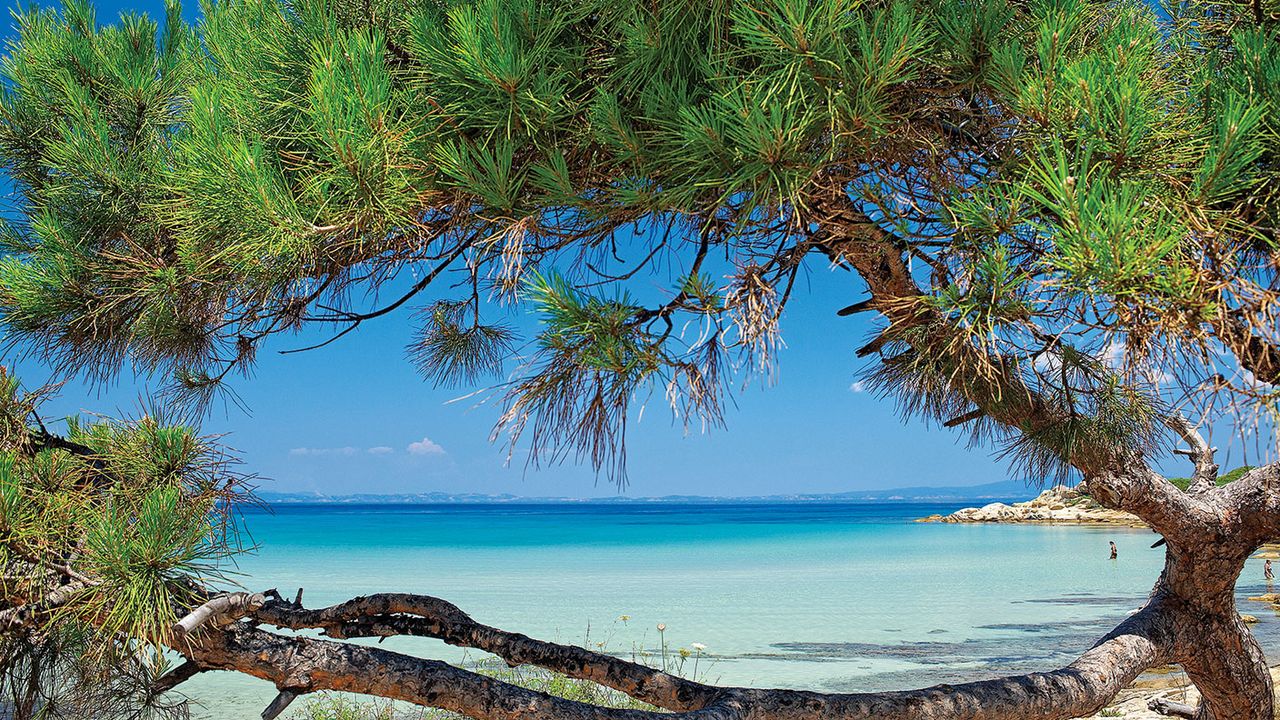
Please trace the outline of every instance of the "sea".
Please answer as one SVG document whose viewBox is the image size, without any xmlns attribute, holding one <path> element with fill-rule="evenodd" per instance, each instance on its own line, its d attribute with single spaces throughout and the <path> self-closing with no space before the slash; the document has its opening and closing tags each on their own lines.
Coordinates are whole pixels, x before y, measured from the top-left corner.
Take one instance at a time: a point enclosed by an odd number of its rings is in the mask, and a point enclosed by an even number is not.
<svg viewBox="0 0 1280 720">
<path fill-rule="evenodd" d="M 274 588 L 291 599 L 300 587 L 307 607 L 325 606 L 362 594 L 385 591 L 429 594 L 449 600 L 481 622 L 545 639 L 594 647 L 657 665 L 677 666 L 705 681 L 737 685 L 853 692 L 918 687 L 1059 667 L 1078 655 L 1144 602 L 1163 564 L 1163 550 L 1149 547 L 1158 537 L 1148 530 L 1111 527 L 916 523 L 918 518 L 959 509 L 959 503 L 877 502 L 635 502 L 423 504 L 283 504 L 245 512 L 246 540 L 257 548 L 237 561 L 232 580 L 253 591 Z M 225 672 L 209 672 L 184 684 L 197 720 L 256 718 L 276 692 L 268 683 Z M 1240 610 L 1260 618 L 1254 627 L 1270 657 L 1280 660 L 1280 619 L 1265 605 L 1244 599 L 1266 591 L 1260 559 L 1250 561 L 1239 583 Z M 465 664 L 484 660 L 482 655 L 421 638 L 388 638 L 383 648 Z M 1118 559 L 1109 559 L 1109 540 L 1118 545 Z"/>
</svg>

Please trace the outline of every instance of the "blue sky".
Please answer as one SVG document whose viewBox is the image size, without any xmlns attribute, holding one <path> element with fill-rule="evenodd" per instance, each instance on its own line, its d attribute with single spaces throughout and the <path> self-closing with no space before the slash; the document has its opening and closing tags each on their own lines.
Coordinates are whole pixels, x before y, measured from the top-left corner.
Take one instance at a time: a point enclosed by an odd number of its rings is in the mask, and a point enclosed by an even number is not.
<svg viewBox="0 0 1280 720">
<path fill-rule="evenodd" d="M 466 492 L 587 497 L 616 494 L 618 488 L 573 463 L 538 470 L 526 468 L 519 448 L 509 464 L 504 446 L 488 440 L 498 413 L 496 403 L 480 404 L 481 396 L 459 399 L 469 391 L 433 388 L 418 377 L 402 350 L 412 335 L 412 307 L 406 306 L 321 349 L 287 356 L 276 353 L 324 337 L 276 338 L 260 351 L 256 375 L 233 381 L 248 413 L 235 407 L 218 408 L 204 426 L 242 454 L 246 470 L 260 474 L 261 490 L 341 493 Z M 694 494 L 727 496 L 803 492 L 826 492 L 911 485 L 966 485 L 1005 479 L 1009 471 L 994 460 L 989 449 L 967 449 L 954 432 L 899 421 L 891 404 L 858 390 L 854 352 L 867 338 L 873 317 L 838 318 L 834 311 L 866 296 L 861 281 L 849 273 L 829 271 L 816 262 L 782 320 L 785 340 L 775 384 L 767 389 L 757 382 L 737 393 L 724 429 L 686 435 L 671 416 L 660 391 L 655 392 L 629 438 L 630 495 Z M 46 409 L 47 418 L 91 411 L 116 416 L 135 415 L 147 390 L 148 380 L 125 375 L 109 387 L 91 389 L 73 380 Z M 97 2 L 100 21 L 112 21 L 122 6 L 161 15 L 161 2 Z M 52 371 L 28 358 L 16 364 L 29 388 L 46 382 Z M 532 330 L 535 320 L 527 316 L 511 318 L 517 326 Z M 639 280 L 645 293 L 664 283 Z"/>
<path fill-rule="evenodd" d="M 413 330 L 412 309 L 408 307 L 367 324 L 331 345 L 303 353 L 280 355 L 275 351 L 306 345 L 323 335 L 317 333 L 298 338 L 276 337 L 260 351 L 257 371 L 251 379 L 233 380 L 247 411 L 219 405 L 204 426 L 210 432 L 227 433 L 225 442 L 243 453 L 245 468 L 263 475 L 262 490 L 335 493 L 439 491 L 577 496 L 612 495 L 618 490 L 587 468 L 571 464 L 535 470 L 526 468 L 519 448 L 508 465 L 505 448 L 488 440 L 499 409 L 468 389 L 436 389 L 421 379 L 403 354 Z M 900 422 L 891 404 L 857 388 L 855 350 L 869 334 L 871 317 L 838 318 L 834 311 L 863 296 L 861 282 L 849 273 L 829 271 L 817 264 L 808 277 L 809 292 L 797 292 L 783 321 L 785 343 L 774 385 L 765 388 L 758 380 L 736 393 L 725 428 L 687 434 L 671 414 L 659 389 L 633 418 L 629 447 L 630 495 L 696 494 L 729 496 L 797 492 L 824 492 L 923 484 L 977 484 L 1007 477 L 986 450 L 968 451 L 953 433 Z M 128 375 L 103 389 L 70 382 L 45 413 L 53 418 L 84 411 L 120 416 L 136 413 L 148 382 Z M 17 365 L 25 383 L 32 387 L 50 378 L 51 370 L 28 358 Z M 536 319 L 526 315 L 510 319 L 527 330 L 536 327 Z"/>
</svg>

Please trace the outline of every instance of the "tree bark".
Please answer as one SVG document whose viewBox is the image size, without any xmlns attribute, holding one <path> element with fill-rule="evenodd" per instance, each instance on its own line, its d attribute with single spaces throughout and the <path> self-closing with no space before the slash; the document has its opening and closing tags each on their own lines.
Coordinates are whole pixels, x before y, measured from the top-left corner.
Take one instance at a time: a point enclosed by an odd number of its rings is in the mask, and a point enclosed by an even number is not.
<svg viewBox="0 0 1280 720">
<path fill-rule="evenodd" d="M 1253 469 L 1231 485 L 1203 490 L 1195 496 L 1215 512 L 1216 522 L 1193 523 L 1179 530 L 1177 539 L 1168 542 L 1165 576 L 1173 599 L 1169 606 L 1177 634 L 1174 657 L 1203 696 L 1196 720 L 1272 720 L 1274 716 L 1274 691 L 1270 671 L 1262 649 L 1236 608 L 1234 588 L 1244 564 L 1261 543 L 1280 536 L 1280 494 L 1280 464 Z"/>
<path fill-rule="evenodd" d="M 1170 424 L 1191 446 L 1198 472 L 1192 492 L 1184 492 L 1153 471 L 1139 453 L 1121 448 L 1064 448 L 1065 460 L 1083 473 L 1095 497 L 1105 505 L 1136 514 L 1167 539 L 1166 567 L 1145 607 L 1070 665 L 1050 672 L 903 692 L 840 694 L 709 686 L 589 650 L 540 641 L 477 623 L 455 606 L 437 598 L 399 594 L 372 595 L 316 611 L 275 598 L 262 604 L 219 602 L 204 607 L 239 612 L 247 621 L 205 625 L 174 646 L 200 668 L 236 670 L 269 680 L 290 695 L 329 689 L 371 694 L 451 710 L 479 720 L 867 720 L 1062 720 L 1096 713 L 1149 666 L 1172 661 L 1182 662 L 1204 696 L 1199 720 L 1273 720 L 1270 677 L 1261 650 L 1236 613 L 1233 589 L 1246 559 L 1259 544 L 1280 534 L 1280 465 L 1251 473 L 1226 488 L 1214 487 L 1212 451 L 1184 421 Z M 841 189 L 814 202 L 819 217 L 813 245 L 861 274 L 872 294 L 868 305 L 887 317 L 886 341 L 926 343 L 919 351 L 961 367 L 980 365 L 988 372 L 958 376 L 953 389 L 978 412 L 1014 433 L 1036 433 L 1062 423 L 1065 410 L 1030 389 L 1012 365 L 964 342 L 949 342 L 949 324 L 925 301 L 898 242 L 857 210 Z M 409 657 L 389 650 L 302 636 L 283 636 L 258 628 L 259 623 L 294 631 L 318 629 L 332 639 L 418 635 L 493 653 L 513 665 L 526 664 L 611 687 L 668 713 L 611 709 L 551 697 L 437 661 Z"/>
<path fill-rule="evenodd" d="M 274 708 L 299 695 L 322 690 L 348 691 L 446 709 L 480 720 L 1065 720 L 1097 712 L 1149 666 L 1180 661 L 1203 695 L 1197 720 L 1273 720 L 1272 684 L 1262 651 L 1235 609 L 1234 587 L 1247 558 L 1263 542 L 1280 536 L 1280 464 L 1256 469 L 1225 488 L 1215 487 L 1213 452 L 1185 421 L 1169 423 L 1188 442 L 1197 473 L 1188 493 L 1153 471 L 1139 452 L 1128 448 L 1061 448 L 1064 460 L 1083 473 L 1095 498 L 1109 507 L 1134 513 L 1167 539 L 1166 566 L 1146 605 L 1067 667 L 1041 673 L 900 692 L 841 694 L 706 685 L 583 648 L 546 642 L 478 623 L 457 607 L 435 597 L 401 594 L 371 595 L 314 611 L 270 593 L 205 594 L 173 631 L 170 645 L 189 662 L 157 683 L 165 690 L 204 670 L 233 670 L 272 682 L 282 693 Z M 1030 389 L 1015 364 L 968 343 L 925 298 L 897 240 L 855 208 L 842 188 L 816 200 L 811 245 L 862 275 L 872 296 L 865 305 L 883 314 L 889 324 L 870 352 L 904 345 L 951 368 L 982 367 L 983 373 L 950 373 L 958 412 L 945 418 L 981 418 L 1016 433 L 1034 435 L 1059 426 L 1068 410 Z M 401 635 L 423 636 L 497 655 L 513 666 L 527 664 L 615 689 L 665 712 L 609 708 L 557 698 L 442 662 L 341 640 Z M 93 579 L 75 575 L 63 556 L 56 567 L 30 560 L 69 580 L 21 611 L 0 614 L 0 626 L 38 623 Z M 295 631 L 320 630 L 327 638 L 271 632 L 264 625 Z"/>
<path fill-rule="evenodd" d="M 1196 720 L 1271 720 L 1274 716 L 1272 679 L 1266 659 L 1259 644 L 1237 613 L 1233 612 L 1229 616 L 1207 617 L 1184 616 L 1177 622 L 1179 638 L 1175 645 L 1180 651 L 1175 655 L 1202 696 Z"/>
</svg>

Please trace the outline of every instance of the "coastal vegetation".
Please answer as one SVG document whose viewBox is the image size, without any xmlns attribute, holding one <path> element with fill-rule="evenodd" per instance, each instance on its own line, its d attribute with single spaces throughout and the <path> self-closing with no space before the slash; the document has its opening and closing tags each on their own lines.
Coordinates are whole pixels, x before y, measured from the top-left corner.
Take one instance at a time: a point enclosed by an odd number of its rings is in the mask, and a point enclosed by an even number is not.
<svg viewBox="0 0 1280 720">
<path fill-rule="evenodd" d="M 7 677 L 41 696 L 114 687 L 115 704 L 81 699 L 66 712 L 164 711 L 166 692 L 205 670 L 246 672 L 280 689 L 262 717 L 278 718 L 297 698 L 332 689 L 400 700 L 484 720 L 967 720 L 1072 718 L 1096 712 L 1149 666 L 1179 662 L 1200 693 L 1197 720 L 1270 720 L 1275 698 L 1263 652 L 1236 610 L 1233 589 L 1247 557 L 1280 534 L 1280 465 L 1272 462 L 1280 397 L 1280 9 L 1270 0 L 1188 0 L 1151 5 L 1133 0 L 644 0 L 233 0 L 205 3 L 193 24 L 174 1 L 160 20 L 132 12 L 103 25 L 85 0 L 68 0 L 58 9 L 21 9 L 1 66 L 0 155 L 20 201 L 0 234 L 0 316 L 8 341 L 61 373 L 109 381 L 128 369 L 169 381 L 155 408 L 132 420 L 77 420 L 50 430 L 39 411 L 47 389 L 0 383 L 0 617 Z M 416 306 L 406 354 L 429 383 L 493 386 L 501 416 L 494 433 L 537 465 L 575 459 L 624 484 L 628 423 L 645 397 L 662 396 L 686 429 L 722 425 L 735 387 L 773 374 L 781 353 L 783 319 L 816 267 L 847 277 L 848 303 L 817 311 L 833 318 L 871 312 L 879 328 L 860 349 L 864 384 L 922 427 L 940 425 L 1008 458 L 1015 473 L 1039 482 L 1083 479 L 1098 504 L 1136 516 L 1166 539 L 1166 564 L 1147 603 L 1066 668 L 904 692 L 853 694 L 716 686 L 592 649 L 547 642 L 484 625 L 444 599 L 389 591 L 318 608 L 266 588 L 231 592 L 218 571 L 238 548 L 235 510 L 244 482 L 232 457 L 197 429 L 201 412 L 250 377 L 265 348 L 311 351 Z M 462 667 L 349 640 L 403 635 L 429 637 L 610 689 L 663 712 L 567 699 Z M 1266 439 L 1258 465 L 1220 486 L 1212 428 Z M 504 317 L 519 308 L 542 318 L 535 336 L 522 339 Z M 1193 470 L 1182 488 L 1157 469 L 1177 455 Z M 297 331 L 332 331 L 311 347 L 283 346 Z"/>
<path fill-rule="evenodd" d="M 917 519 L 920 522 L 979 523 L 991 522 L 1010 523 L 1026 522 L 1058 524 L 1146 526 L 1139 517 L 1125 511 L 1108 508 L 1091 497 L 1086 482 L 1073 486 L 1057 485 L 1044 491 L 1038 496 L 1028 501 L 1009 504 L 996 502 L 980 507 L 963 508 L 945 516 L 937 514 Z M 1215 480 L 1216 486 L 1221 487 L 1241 478 L 1252 468 L 1243 466 L 1219 475 Z M 1185 492 L 1190 489 L 1192 479 L 1171 477 L 1168 481 Z"/>
<path fill-rule="evenodd" d="M 658 708 L 636 701 L 625 694 L 589 681 L 579 680 L 559 674 L 526 667 L 508 667 L 504 662 L 491 660 L 474 663 L 471 668 L 489 677 L 520 687 L 568 700 L 611 708 L 652 711 Z M 414 711 L 397 708 L 394 704 L 361 702 L 351 697 L 337 694 L 325 694 L 305 704 L 303 708 L 291 715 L 291 720 L 461 720 L 462 716 L 445 711 L 426 709 Z M 667 671 L 683 676 L 683 663 L 668 661 Z M 688 649 L 680 649 L 673 653 L 673 659 L 691 654 Z"/>
<path fill-rule="evenodd" d="M 1244 474 L 1253 469 L 1251 466 L 1242 466 L 1225 473 L 1220 474 L 1215 480 L 1216 485 L 1222 486 L 1239 479 L 1244 476 Z M 1168 480 L 1181 489 L 1185 491 L 1189 489 L 1193 479 L 1188 477 L 1172 477 Z"/>
</svg>

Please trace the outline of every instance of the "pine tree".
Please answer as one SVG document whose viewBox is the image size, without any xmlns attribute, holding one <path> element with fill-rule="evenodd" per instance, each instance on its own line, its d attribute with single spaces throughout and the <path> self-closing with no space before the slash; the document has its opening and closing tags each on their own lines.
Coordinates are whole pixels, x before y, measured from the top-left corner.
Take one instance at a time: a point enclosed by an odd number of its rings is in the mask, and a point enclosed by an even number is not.
<svg viewBox="0 0 1280 720">
<path fill-rule="evenodd" d="M 258 625 L 324 629 L 330 637 L 424 634 L 609 686 L 668 711 L 711 718 L 1068 718 L 1094 711 L 1151 664 L 1180 661 L 1204 696 L 1198 719 L 1272 718 L 1272 688 L 1261 650 L 1235 611 L 1232 590 L 1246 557 L 1280 533 L 1280 465 L 1264 465 L 1219 488 L 1214 451 L 1195 428 L 1220 421 L 1275 439 L 1280 385 L 1280 8 L 1271 0 L 1148 4 L 1128 0 L 748 0 L 623 2 L 514 0 L 231 0 L 206 4 L 194 25 L 172 4 L 163 22 L 128 14 L 104 26 L 82 0 L 59 9 L 22 11 L 1 69 L 0 151 L 20 200 L 2 235 L 0 318 L 12 339 L 63 372 L 108 379 L 127 366 L 172 379 L 165 402 L 199 411 L 239 373 L 251 374 L 259 348 L 308 326 L 330 326 L 336 339 L 410 304 L 419 310 L 407 354 L 430 382 L 472 385 L 510 371 L 499 430 L 542 463 L 577 457 L 622 482 L 627 420 L 637 395 L 660 389 L 686 424 L 720 423 L 730 388 L 778 362 L 779 321 L 805 270 L 821 263 L 850 271 L 850 305 L 837 314 L 877 313 L 881 330 L 862 348 L 867 384 L 914 418 L 963 430 L 976 445 L 999 448 L 1031 479 L 1083 478 L 1099 502 L 1136 514 L 1167 539 L 1167 566 L 1147 605 L 1069 667 L 1048 673 L 905 693 L 856 696 L 708 687 L 608 657 L 482 627 L 443 600 L 395 594 L 360 599 L 321 611 L 260 594 L 219 594 L 195 566 L 232 549 L 217 509 L 234 498 L 237 481 L 188 427 L 151 419 L 51 435 L 12 387 L 0 490 L 16 498 L 0 521 L 7 553 L 39 580 L 5 596 L 13 628 L 83 627 L 110 646 L 169 646 L 189 659 L 161 688 L 209 667 L 237 669 L 278 683 L 282 707 L 299 694 L 334 687 L 444 707 L 481 719 L 639 717 L 637 713 L 576 705 L 384 650 L 273 634 Z M 80 554 L 96 528 L 175 513 L 184 522 L 128 525 L 163 561 L 149 571 Z M 1185 492 L 1151 469 L 1173 440 L 1195 467 Z M 157 484 L 155 448 L 141 442 L 163 431 L 192 455 Z M 544 320 L 537 337 L 522 339 L 500 317 L 511 306 L 532 306 Z M 661 297 L 645 289 L 668 268 L 677 276 Z M 370 308 L 360 298 L 401 287 L 399 298 Z M 94 497 L 128 498 L 84 516 Z"/>
</svg>

